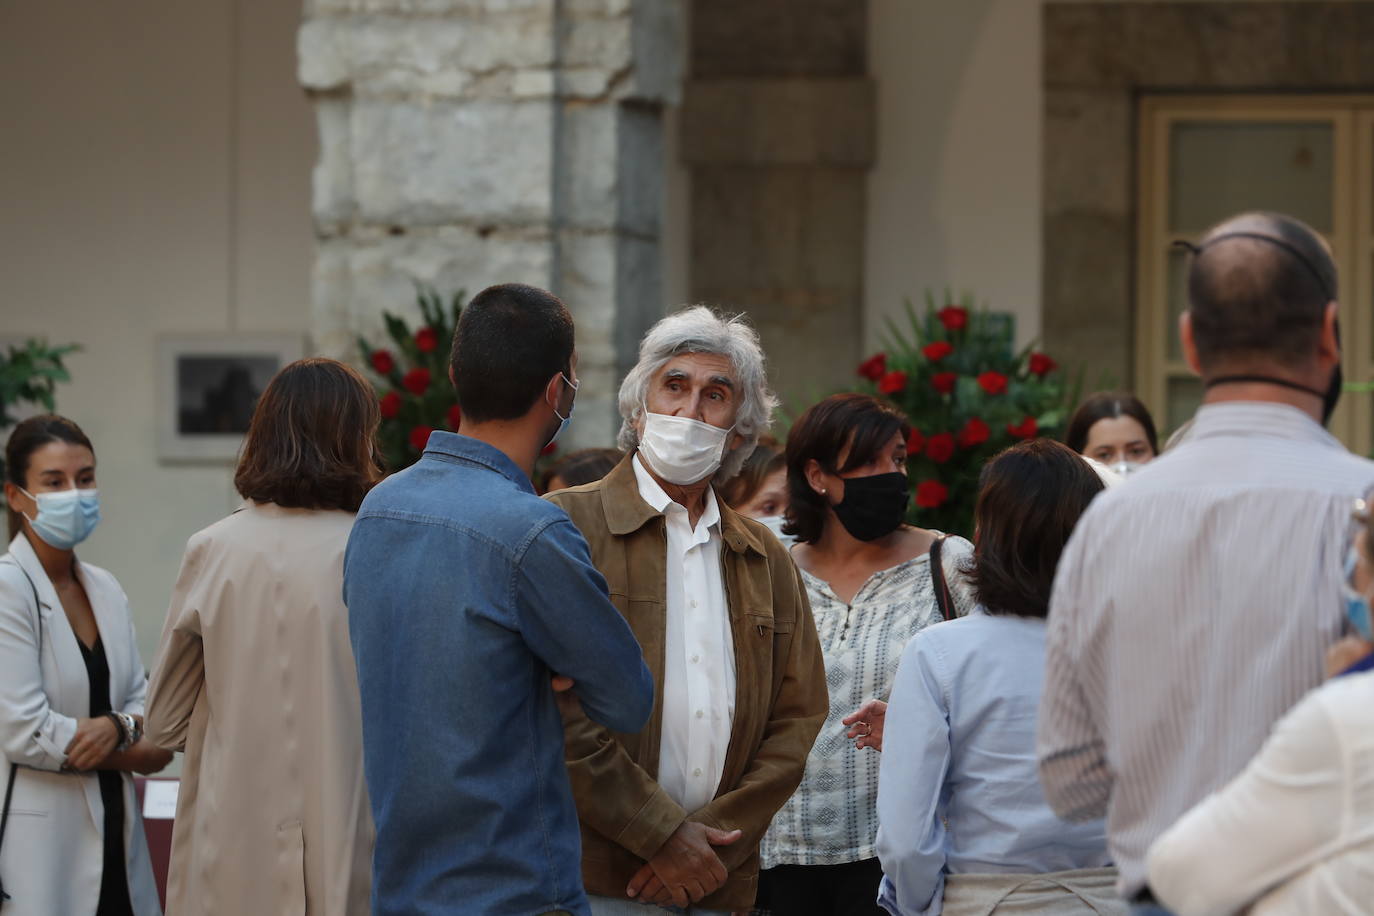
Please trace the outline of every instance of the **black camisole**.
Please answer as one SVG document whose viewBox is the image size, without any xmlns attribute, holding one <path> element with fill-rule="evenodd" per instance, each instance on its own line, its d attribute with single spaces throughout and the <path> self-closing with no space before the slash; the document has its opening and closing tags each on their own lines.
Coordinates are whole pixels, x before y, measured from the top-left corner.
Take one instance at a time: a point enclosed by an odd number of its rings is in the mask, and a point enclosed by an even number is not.
<svg viewBox="0 0 1374 916">
<path fill-rule="evenodd" d="M 96 916 L 133 916 L 128 884 L 125 851 L 125 810 L 122 775 L 117 771 L 100 769 L 97 773 L 104 812 L 104 841 L 102 878 Z M 90 717 L 99 717 L 111 710 L 109 665 L 103 644 L 98 635 L 94 647 L 88 648 L 78 639 L 87 671 L 90 687 Z"/>
</svg>

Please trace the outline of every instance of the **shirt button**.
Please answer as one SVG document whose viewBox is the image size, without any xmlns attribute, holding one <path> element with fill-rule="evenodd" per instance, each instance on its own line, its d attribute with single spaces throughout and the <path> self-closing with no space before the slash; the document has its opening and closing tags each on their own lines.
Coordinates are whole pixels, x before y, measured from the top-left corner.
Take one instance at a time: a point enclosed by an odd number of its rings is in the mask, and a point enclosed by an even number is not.
<svg viewBox="0 0 1374 916">
<path fill-rule="evenodd" d="M 690 603 L 690 607 L 695 608 L 699 607 L 698 606 L 698 602 L 695 600 L 691 600 Z"/>
<path fill-rule="evenodd" d="M 700 768 L 696 768 L 693 773 L 694 777 L 698 777 L 698 778 L 702 776 L 702 771 Z"/>
<path fill-rule="evenodd" d="M 691 658 L 691 662 L 695 664 L 699 662 L 700 656 L 694 654 Z"/>
<path fill-rule="evenodd" d="M 703 718 L 704 714 L 703 710 L 697 710 L 695 716 L 699 719 Z"/>
</svg>

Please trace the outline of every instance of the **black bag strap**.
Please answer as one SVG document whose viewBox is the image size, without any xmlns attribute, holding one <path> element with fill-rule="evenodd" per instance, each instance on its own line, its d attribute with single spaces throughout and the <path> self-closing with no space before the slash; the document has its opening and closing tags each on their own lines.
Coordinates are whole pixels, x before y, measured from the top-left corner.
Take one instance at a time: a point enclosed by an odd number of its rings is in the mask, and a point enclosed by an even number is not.
<svg viewBox="0 0 1374 916">
<path fill-rule="evenodd" d="M 10 812 L 12 795 L 17 773 L 18 764 L 12 762 L 7 782 L 2 813 L 0 813 L 0 848 L 2 848 Z M 42 628 L 42 615 L 39 596 L 34 581 L 17 561 L 15 563 L 28 581 L 31 587 L 33 594 L 38 625 L 37 629 L 39 653 L 41 658 L 43 637 Z M 11 899 L 4 889 L 2 876 L 0 876 L 0 907 L 4 906 L 3 901 Z"/>
<path fill-rule="evenodd" d="M 954 619 L 956 614 L 951 594 L 948 585 L 942 563 L 942 546 L 948 536 L 943 534 L 935 538 L 930 548 L 930 560 L 931 576 L 937 604 L 943 620 L 948 621 Z"/>
<path fill-rule="evenodd" d="M 9 815 L 12 795 L 17 772 L 17 764 L 11 763 L 4 800 L 3 813 L 0 817 L 0 848 L 2 846 Z M 2 877 L 0 877 L 0 907 L 4 907 L 2 902 L 11 898 L 5 891 Z"/>
</svg>

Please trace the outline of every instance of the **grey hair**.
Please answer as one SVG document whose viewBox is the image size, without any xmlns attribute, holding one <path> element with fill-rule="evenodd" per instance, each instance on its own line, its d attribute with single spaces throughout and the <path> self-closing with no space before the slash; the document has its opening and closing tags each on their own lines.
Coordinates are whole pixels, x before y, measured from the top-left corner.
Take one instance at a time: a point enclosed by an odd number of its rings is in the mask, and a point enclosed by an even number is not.
<svg viewBox="0 0 1374 916">
<path fill-rule="evenodd" d="M 736 476 L 764 432 L 769 428 L 778 400 L 768 388 L 764 356 L 757 333 L 740 314 L 725 317 L 702 304 L 683 309 L 658 321 L 647 333 L 640 344 L 638 361 L 622 382 L 618 395 L 619 410 L 623 420 L 616 444 L 628 453 L 640 444 L 636 425 L 642 416 L 650 383 L 662 367 L 675 356 L 691 353 L 713 354 L 729 359 L 741 392 L 734 431 L 742 437 L 742 442 L 725 456 L 714 481 L 722 483 Z"/>
</svg>

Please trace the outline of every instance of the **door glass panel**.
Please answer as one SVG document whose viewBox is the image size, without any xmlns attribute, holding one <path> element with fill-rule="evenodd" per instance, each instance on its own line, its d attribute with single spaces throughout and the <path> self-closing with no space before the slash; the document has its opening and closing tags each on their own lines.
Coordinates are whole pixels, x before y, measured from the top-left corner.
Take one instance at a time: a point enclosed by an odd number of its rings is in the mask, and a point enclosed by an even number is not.
<svg viewBox="0 0 1374 916">
<path fill-rule="evenodd" d="M 1169 378 L 1167 385 L 1167 398 L 1166 435 L 1170 435 L 1191 418 L 1202 401 L 1203 391 L 1201 381 L 1193 376 L 1178 376 Z"/>
<path fill-rule="evenodd" d="M 1167 330 L 1169 343 L 1168 352 L 1171 361 L 1181 361 L 1183 357 L 1178 328 L 1179 318 L 1188 307 L 1187 290 L 1188 269 L 1190 264 L 1189 253 L 1181 248 L 1171 248 L 1168 257 L 1168 318 L 1169 326 Z"/>
<path fill-rule="evenodd" d="M 1294 215 L 1321 231 L 1330 232 L 1333 225 L 1333 129 L 1329 121 L 1283 123 L 1179 121 L 1171 126 L 1169 226 L 1177 232 L 1198 232 L 1227 217 L 1246 210 L 1270 210 Z"/>
</svg>

